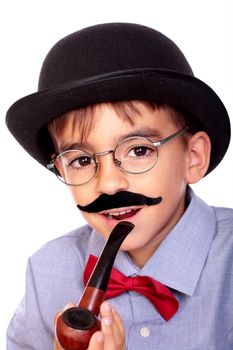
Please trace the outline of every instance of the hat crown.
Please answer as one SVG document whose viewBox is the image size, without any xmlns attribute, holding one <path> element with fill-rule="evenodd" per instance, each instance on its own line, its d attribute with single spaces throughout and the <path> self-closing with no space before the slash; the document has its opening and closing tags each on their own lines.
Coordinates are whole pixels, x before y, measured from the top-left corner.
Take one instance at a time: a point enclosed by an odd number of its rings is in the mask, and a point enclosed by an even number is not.
<svg viewBox="0 0 233 350">
<path fill-rule="evenodd" d="M 228 114 L 222 102 L 213 90 L 203 82 L 195 77 L 184 55 L 174 42 L 156 30 L 138 24 L 118 23 L 109 23 L 89 27 L 71 34 L 58 42 L 49 52 L 42 66 L 39 81 L 39 91 L 24 97 L 14 103 L 7 112 L 6 121 L 9 129 L 22 146 L 36 159 L 42 164 L 46 165 L 55 151 L 46 125 L 56 117 L 75 109 L 99 103 L 133 100 L 155 101 L 175 107 L 198 122 L 199 128 L 207 132 L 211 141 L 211 156 L 208 172 L 212 171 L 219 163 L 223 157 L 228 147 L 230 139 L 230 122 Z"/>
<path fill-rule="evenodd" d="M 153 69 L 174 71 L 188 75 L 193 75 L 190 65 L 181 51 L 174 42 L 158 31 L 148 27 L 136 24 L 120 23 L 109 23 L 89 27 L 76 32 L 67 36 L 54 45 L 46 57 L 43 64 L 40 75 L 38 88 L 41 90 L 73 82 L 106 73 L 141 68 L 153 68 Z"/>
</svg>

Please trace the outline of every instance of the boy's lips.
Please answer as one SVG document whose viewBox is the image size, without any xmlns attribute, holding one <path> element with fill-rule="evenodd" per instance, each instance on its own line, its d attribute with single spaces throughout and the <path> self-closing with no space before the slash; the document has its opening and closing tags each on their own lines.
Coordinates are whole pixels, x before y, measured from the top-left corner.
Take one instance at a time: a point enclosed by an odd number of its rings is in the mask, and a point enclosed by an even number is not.
<svg viewBox="0 0 233 350">
<path fill-rule="evenodd" d="M 103 211 L 99 213 L 99 214 L 103 215 L 109 219 L 118 220 L 118 221 L 128 219 L 132 217 L 143 208 L 141 207 L 129 207 L 127 208 L 118 208 L 116 209 Z"/>
</svg>

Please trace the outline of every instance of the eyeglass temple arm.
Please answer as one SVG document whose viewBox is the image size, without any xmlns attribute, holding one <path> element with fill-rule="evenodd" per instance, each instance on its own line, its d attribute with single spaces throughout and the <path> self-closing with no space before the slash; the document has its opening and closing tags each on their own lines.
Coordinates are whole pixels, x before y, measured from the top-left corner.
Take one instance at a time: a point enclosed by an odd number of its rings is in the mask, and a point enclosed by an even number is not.
<svg viewBox="0 0 233 350">
<path fill-rule="evenodd" d="M 153 142 L 153 145 L 157 147 L 161 147 L 164 144 L 181 135 L 187 130 L 190 128 L 187 126 L 182 129 L 171 135 L 162 140 L 157 142 Z"/>
<path fill-rule="evenodd" d="M 60 173 L 53 162 L 52 160 L 51 162 L 46 165 L 47 169 L 54 173 L 55 175 L 59 175 L 60 177 Z"/>
</svg>

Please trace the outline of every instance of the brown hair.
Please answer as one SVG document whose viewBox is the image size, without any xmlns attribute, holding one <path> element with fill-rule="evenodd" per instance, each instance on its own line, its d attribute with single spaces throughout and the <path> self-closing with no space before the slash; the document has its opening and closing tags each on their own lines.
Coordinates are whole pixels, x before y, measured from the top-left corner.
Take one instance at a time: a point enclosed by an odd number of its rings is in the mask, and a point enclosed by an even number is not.
<svg viewBox="0 0 233 350">
<path fill-rule="evenodd" d="M 61 137 L 62 132 L 68 120 L 72 120 L 72 130 L 74 131 L 77 126 L 77 122 L 79 128 L 81 132 L 81 141 L 87 137 L 90 131 L 94 125 L 96 120 L 93 116 L 97 105 L 93 105 L 75 110 L 70 111 L 53 120 L 53 121 L 48 124 L 48 129 L 54 145 L 56 152 L 60 152 L 59 140 Z M 126 101 L 122 102 L 107 102 L 115 111 L 119 117 L 127 121 L 130 125 L 134 125 L 135 116 L 142 116 L 140 109 L 138 107 L 138 101 Z M 188 124 L 186 115 L 173 107 L 165 104 L 157 103 L 146 101 L 139 101 L 151 109 L 154 110 L 162 108 L 165 108 L 169 110 L 169 114 L 173 120 L 179 127 L 183 127 Z"/>
</svg>

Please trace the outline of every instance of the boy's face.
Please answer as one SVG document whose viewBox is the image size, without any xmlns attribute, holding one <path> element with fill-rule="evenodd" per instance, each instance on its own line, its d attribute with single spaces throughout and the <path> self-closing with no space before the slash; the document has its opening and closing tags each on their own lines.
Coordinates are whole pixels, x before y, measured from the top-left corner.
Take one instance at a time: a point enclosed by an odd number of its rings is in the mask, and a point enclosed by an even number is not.
<svg viewBox="0 0 233 350">
<path fill-rule="evenodd" d="M 136 226 L 123 243 L 121 249 L 128 252 L 137 265 L 143 265 L 152 254 L 171 229 L 177 222 L 185 210 L 185 194 L 187 182 L 186 176 L 188 157 L 188 152 L 182 135 L 159 148 L 159 156 L 157 164 L 149 172 L 138 174 L 128 174 L 115 165 L 112 153 L 97 157 L 97 161 L 100 165 L 96 175 L 90 182 L 80 186 L 69 186 L 76 204 L 84 206 L 92 202 L 102 194 L 112 195 L 122 190 L 141 194 L 151 197 L 162 197 L 162 201 L 158 205 L 144 206 L 137 206 L 138 211 L 133 212 L 133 215 L 124 220 L 132 222 Z M 83 149 L 93 154 L 114 149 L 119 142 L 133 133 L 137 135 L 143 130 L 151 130 L 151 135 L 158 132 L 159 138 L 152 136 L 153 141 L 158 141 L 180 130 L 183 126 L 177 126 L 173 119 L 169 116 L 169 110 L 162 108 L 153 110 L 138 101 L 141 116 L 135 116 L 133 127 L 128 121 L 121 119 L 110 105 L 106 104 L 98 105 L 95 110 L 95 122 L 83 144 Z M 81 212 L 88 223 L 94 228 L 106 239 L 115 225 L 119 222 L 114 217 L 105 213 L 96 213 Z M 75 143 L 80 142 L 81 138 L 78 125 L 73 132 L 72 123 L 68 121 L 61 136 L 61 142 Z M 108 214 L 122 212 L 133 208 L 127 207 L 108 210 Z"/>
</svg>

